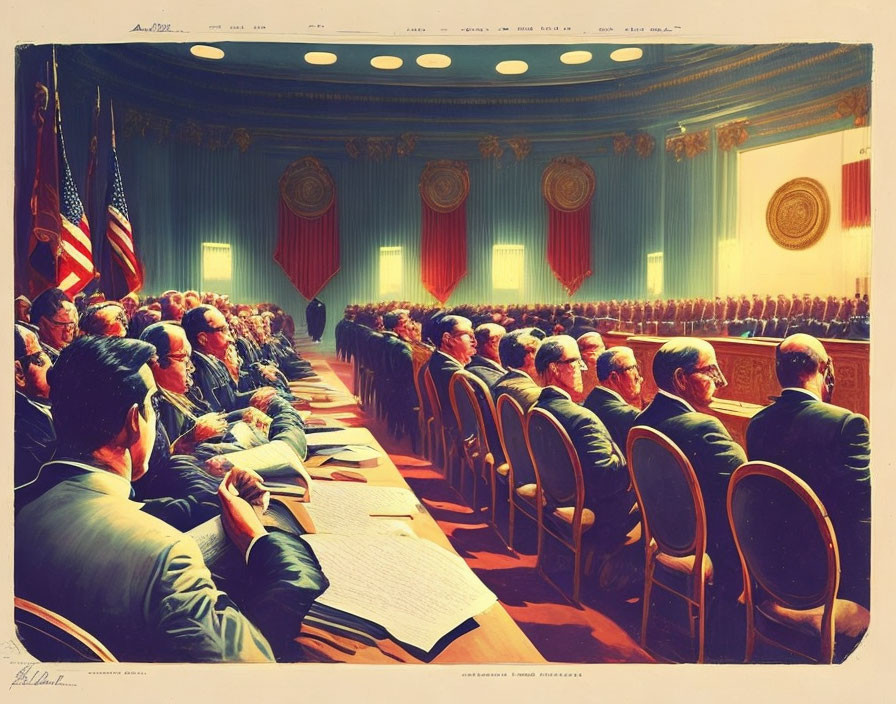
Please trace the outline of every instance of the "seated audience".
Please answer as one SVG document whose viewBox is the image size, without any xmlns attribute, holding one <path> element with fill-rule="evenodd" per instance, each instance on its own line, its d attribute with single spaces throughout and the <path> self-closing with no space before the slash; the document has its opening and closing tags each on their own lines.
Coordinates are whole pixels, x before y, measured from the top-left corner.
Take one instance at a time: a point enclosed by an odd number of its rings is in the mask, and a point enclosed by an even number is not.
<svg viewBox="0 0 896 704">
<path fill-rule="evenodd" d="M 79 322 L 79 326 L 82 333 L 111 337 L 126 337 L 128 332 L 129 321 L 124 307 L 118 301 L 109 301 L 91 305 L 86 309 Z"/>
<path fill-rule="evenodd" d="M 25 295 L 16 296 L 14 303 L 14 320 L 18 322 L 30 323 L 31 302 Z"/>
<path fill-rule="evenodd" d="M 750 460 L 763 460 L 778 464 L 800 477 L 814 490 L 827 510 L 836 534 L 839 549 L 841 574 L 839 597 L 870 607 L 870 447 L 868 419 L 830 403 L 835 385 L 833 361 L 818 340 L 806 334 L 797 334 L 784 339 L 776 349 L 776 373 L 782 389 L 781 395 L 754 416 L 747 429 L 747 452 Z"/>
<path fill-rule="evenodd" d="M 57 359 L 60 351 L 69 344 L 76 337 L 78 330 L 78 316 L 75 306 L 62 290 L 54 288 L 45 291 L 35 298 L 32 304 L 31 315 L 31 323 L 37 326 L 39 338 L 43 347 L 53 362 Z"/>
<path fill-rule="evenodd" d="M 580 401 L 588 396 L 597 384 L 596 367 L 596 361 L 598 357 L 606 348 L 602 338 L 600 334 L 596 332 L 586 332 L 577 338 L 577 343 L 582 359 L 586 366 L 582 373 L 583 382 L 582 399 L 576 399 Z"/>
<path fill-rule="evenodd" d="M 267 533 L 252 505 L 265 506 L 268 496 L 260 487 L 258 476 L 236 469 L 227 474 L 218 491 L 225 533 L 246 560 L 248 573 L 247 616 L 215 585 L 194 540 L 156 518 L 137 509 L 129 499 L 131 483 L 146 472 L 156 434 L 156 418 L 152 400 L 157 390 L 147 363 L 154 353 L 152 346 L 135 340 L 86 336 L 66 347 L 48 377 L 59 447 L 55 458 L 36 481 L 47 483 L 43 492 L 17 514 L 15 537 L 15 593 L 71 619 L 97 637 L 121 661 L 272 661 L 276 653 L 285 655 L 311 602 L 328 586 L 315 557 L 301 540 L 285 533 Z"/>
<path fill-rule="evenodd" d="M 455 372 L 463 369 L 470 361 L 476 350 L 476 342 L 471 322 L 468 318 L 452 315 L 443 315 L 433 320 L 430 339 L 437 348 L 433 353 L 428 364 L 442 413 L 442 418 L 447 427 L 451 428 L 455 425 L 453 412 L 449 394 L 449 385 L 451 378 Z"/>
<path fill-rule="evenodd" d="M 15 401 L 14 434 L 15 451 L 14 470 L 14 486 L 19 487 L 33 480 L 37 475 L 42 464 L 50 459 L 55 449 L 56 437 L 52 422 L 47 375 L 52 363 L 40 344 L 37 335 L 29 326 L 17 323 L 14 327 L 14 355 Z"/>
<path fill-rule="evenodd" d="M 584 402 L 584 407 L 595 413 L 607 428 L 615 443 L 624 451 L 627 446 L 628 433 L 640 411 L 642 378 L 632 350 L 627 347 L 615 347 L 601 353 L 596 362 L 597 374 L 600 385 L 594 388 Z"/>
<path fill-rule="evenodd" d="M 476 343 L 476 353 L 471 357 L 471 361 L 467 364 L 466 369 L 484 381 L 490 389 L 508 371 L 501 365 L 499 353 L 499 345 L 506 332 L 503 327 L 495 323 L 484 323 L 475 328 L 474 332 Z"/>
</svg>

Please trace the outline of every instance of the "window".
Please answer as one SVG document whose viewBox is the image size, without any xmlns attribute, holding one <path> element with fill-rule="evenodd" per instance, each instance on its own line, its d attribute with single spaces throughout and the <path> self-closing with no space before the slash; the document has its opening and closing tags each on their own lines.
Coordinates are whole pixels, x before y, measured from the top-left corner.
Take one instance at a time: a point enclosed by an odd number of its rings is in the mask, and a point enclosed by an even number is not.
<svg viewBox="0 0 896 704">
<path fill-rule="evenodd" d="M 402 247 L 393 247 L 380 247 L 379 264 L 379 295 L 383 296 L 400 294 L 402 287 Z"/>
<path fill-rule="evenodd" d="M 232 275 L 232 252 L 230 244 L 216 243 L 202 243 L 202 291 L 212 291 L 223 294 L 230 294 Z"/>
<path fill-rule="evenodd" d="M 522 291 L 524 275 L 524 245 L 495 244 L 493 248 L 492 270 L 493 290 L 511 290 Z"/>
<path fill-rule="evenodd" d="M 663 288 L 663 251 L 660 252 L 648 253 L 647 258 L 647 273 L 646 277 L 647 291 L 649 296 L 657 296 L 661 295 Z"/>
</svg>

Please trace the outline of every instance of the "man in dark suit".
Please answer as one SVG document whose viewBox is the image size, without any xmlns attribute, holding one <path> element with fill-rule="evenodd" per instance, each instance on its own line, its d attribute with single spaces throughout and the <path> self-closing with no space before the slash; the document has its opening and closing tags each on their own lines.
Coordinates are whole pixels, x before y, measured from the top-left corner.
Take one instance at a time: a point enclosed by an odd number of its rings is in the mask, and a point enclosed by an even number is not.
<svg viewBox="0 0 896 704">
<path fill-rule="evenodd" d="M 455 424 L 449 393 L 450 381 L 455 372 L 461 370 L 468 364 L 475 353 L 476 345 L 472 323 L 468 318 L 454 315 L 444 315 L 432 322 L 431 342 L 437 347 L 427 364 L 436 390 L 441 410 L 443 423 L 452 428 Z"/>
<path fill-rule="evenodd" d="M 27 324 L 16 324 L 14 328 L 15 410 L 14 430 L 15 446 L 14 487 L 19 487 L 33 480 L 37 475 L 41 465 L 50 459 L 55 449 L 56 437 L 52 422 L 47 374 L 52 364 L 48 355 L 41 346 L 37 334 Z"/>
<path fill-rule="evenodd" d="M 583 382 L 582 401 L 586 398 L 597 385 L 598 380 L 596 372 L 596 365 L 598 356 L 605 351 L 606 347 L 601 336 L 598 332 L 592 330 L 584 333 L 577 338 L 577 344 L 582 358 L 587 368 L 583 372 Z"/>
<path fill-rule="evenodd" d="M 533 328 L 525 328 L 512 331 L 504 336 L 499 345 L 499 353 L 502 365 L 510 370 L 496 382 L 491 391 L 496 403 L 501 394 L 508 394 L 518 402 L 524 413 L 538 400 L 542 389 L 536 380 L 537 375 L 534 360 L 542 339 L 532 334 Z"/>
<path fill-rule="evenodd" d="M 825 506 L 837 537 L 841 563 L 840 597 L 869 607 L 870 571 L 870 441 L 868 420 L 863 416 L 829 403 L 835 386 L 833 362 L 820 342 L 807 334 L 795 334 L 782 341 L 776 349 L 776 373 L 783 392 L 771 404 L 755 415 L 748 427 L 746 439 L 749 459 L 776 463 L 791 471 L 809 484 Z"/>
<path fill-rule="evenodd" d="M 581 373 L 583 364 L 576 341 L 567 334 L 546 338 L 538 349 L 535 360 L 536 368 L 545 385 L 535 406 L 551 413 L 569 434 L 581 463 L 585 487 L 585 506 L 595 511 L 595 529 L 598 536 L 621 540 L 638 523 L 639 515 L 634 509 L 635 499 L 630 483 L 623 452 L 616 445 L 605 427 L 594 413 L 574 402 L 571 396 L 573 392 L 581 392 L 582 384 Z"/>
<path fill-rule="evenodd" d="M 714 348 L 705 340 L 681 337 L 669 341 L 658 350 L 653 360 L 653 375 L 659 391 L 646 409 L 636 418 L 635 425 L 649 426 L 669 437 L 691 461 L 701 489 L 707 518 L 707 549 L 714 565 L 714 583 L 725 599 L 736 599 L 742 586 L 741 567 L 728 522 L 726 505 L 728 481 L 732 472 L 746 460 L 746 455 L 717 418 L 702 412 L 709 407 L 716 390 L 728 384 L 717 363 Z"/>
<path fill-rule="evenodd" d="M 490 389 L 508 371 L 500 364 L 499 348 L 500 342 L 507 332 L 503 327 L 495 323 L 483 323 L 475 328 L 476 352 L 472 357 L 466 369 L 483 380 Z"/>
<path fill-rule="evenodd" d="M 594 388 L 584 402 L 584 406 L 595 413 L 607 428 L 615 443 L 621 448 L 626 447 L 628 433 L 639 413 L 640 397 L 642 378 L 632 350 L 627 347 L 615 347 L 601 353 L 597 359 L 596 366 L 597 377 L 601 385 Z"/>
</svg>

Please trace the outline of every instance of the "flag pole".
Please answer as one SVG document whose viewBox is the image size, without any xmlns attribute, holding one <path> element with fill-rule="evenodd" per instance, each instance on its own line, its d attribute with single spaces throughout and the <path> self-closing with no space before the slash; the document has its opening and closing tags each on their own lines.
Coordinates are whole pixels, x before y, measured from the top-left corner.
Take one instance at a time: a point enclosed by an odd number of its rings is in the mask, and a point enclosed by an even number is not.
<svg viewBox="0 0 896 704">
<path fill-rule="evenodd" d="M 110 99 L 110 107 L 111 129 L 111 142 L 113 150 L 117 149 L 116 148 L 115 126 L 114 113 L 114 108 L 113 103 Z"/>
</svg>

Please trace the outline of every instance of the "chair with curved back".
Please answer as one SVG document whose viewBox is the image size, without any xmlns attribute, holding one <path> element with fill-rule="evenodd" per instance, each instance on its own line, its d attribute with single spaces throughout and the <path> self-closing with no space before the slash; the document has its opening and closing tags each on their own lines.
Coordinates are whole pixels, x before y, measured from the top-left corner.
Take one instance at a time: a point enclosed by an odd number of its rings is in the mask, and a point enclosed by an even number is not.
<svg viewBox="0 0 896 704">
<path fill-rule="evenodd" d="M 646 648 L 652 589 L 655 585 L 684 600 L 688 606 L 688 624 L 691 638 L 697 638 L 697 662 L 704 661 L 706 586 L 712 582 L 713 564 L 706 550 L 707 533 L 705 508 L 700 487 L 691 463 L 678 447 L 664 434 L 645 426 L 635 426 L 630 430 L 627 441 L 628 469 L 640 508 L 645 550 L 644 594 L 642 607 L 641 646 Z"/>
<path fill-rule="evenodd" d="M 537 487 L 537 480 L 525 436 L 525 414 L 517 401 L 508 394 L 502 394 L 497 401 L 497 411 L 496 418 L 500 440 L 508 466 L 508 544 L 512 551 L 514 547 L 516 513 L 519 512 L 528 517 L 537 525 L 539 520 L 536 503 Z"/>
<path fill-rule="evenodd" d="M 867 628 L 870 620 L 870 612 L 855 602 L 837 598 L 840 576 L 839 550 L 833 526 L 822 503 L 807 483 L 785 468 L 767 462 L 753 461 L 741 465 L 731 476 L 727 498 L 728 516 L 743 570 L 747 627 L 746 662 L 753 658 L 757 638 L 817 663 L 832 663 L 835 653 L 835 643 L 838 636 L 855 644 Z"/>
<path fill-rule="evenodd" d="M 445 477 L 450 479 L 452 475 L 452 468 L 457 458 L 457 450 L 454 437 L 453 422 L 450 427 L 446 426 L 447 420 L 444 410 L 441 405 L 429 368 L 425 365 L 423 375 L 424 387 L 426 391 L 433 420 L 433 431 L 436 437 L 439 456 Z"/>
<path fill-rule="evenodd" d="M 548 581 L 560 589 L 549 577 L 544 567 L 544 534 L 548 533 L 573 553 L 573 568 L 572 601 L 579 606 L 579 601 L 584 551 L 592 549 L 583 545 L 583 534 L 595 524 L 595 513 L 584 506 L 585 490 L 580 460 L 569 436 L 554 416 L 544 409 L 533 407 L 528 413 L 526 419 L 526 439 L 536 477 L 536 506 L 538 518 L 538 544 L 537 571 Z"/>
<path fill-rule="evenodd" d="M 462 463 L 472 476 L 472 507 L 475 515 L 479 513 L 478 496 L 479 481 L 487 474 L 493 472 L 494 459 L 488 451 L 481 411 L 469 379 L 473 375 L 465 371 L 456 371 L 449 382 L 449 394 L 453 412 L 457 422 L 459 445 Z M 464 481 L 462 471 L 459 490 L 463 491 Z"/>
<path fill-rule="evenodd" d="M 434 459 L 434 418 L 425 386 L 424 375 L 427 366 L 423 364 L 416 369 L 413 374 L 414 386 L 418 401 L 417 410 L 418 431 L 421 439 L 421 447 L 422 455 L 428 459 Z"/>
<path fill-rule="evenodd" d="M 117 662 L 117 660 L 105 646 L 93 636 L 67 619 L 43 607 L 21 598 L 14 597 L 14 620 L 19 639 L 31 655 L 43 662 Z"/>
<path fill-rule="evenodd" d="M 500 530 L 497 525 L 498 507 L 498 490 L 499 484 L 506 496 L 507 480 L 509 469 L 497 429 L 495 404 L 490 390 L 484 381 L 473 373 L 464 377 L 466 383 L 475 397 L 480 412 L 477 418 L 480 424 L 479 430 L 485 452 L 485 468 L 484 477 L 489 486 L 490 498 L 490 521 L 503 540 Z"/>
</svg>

